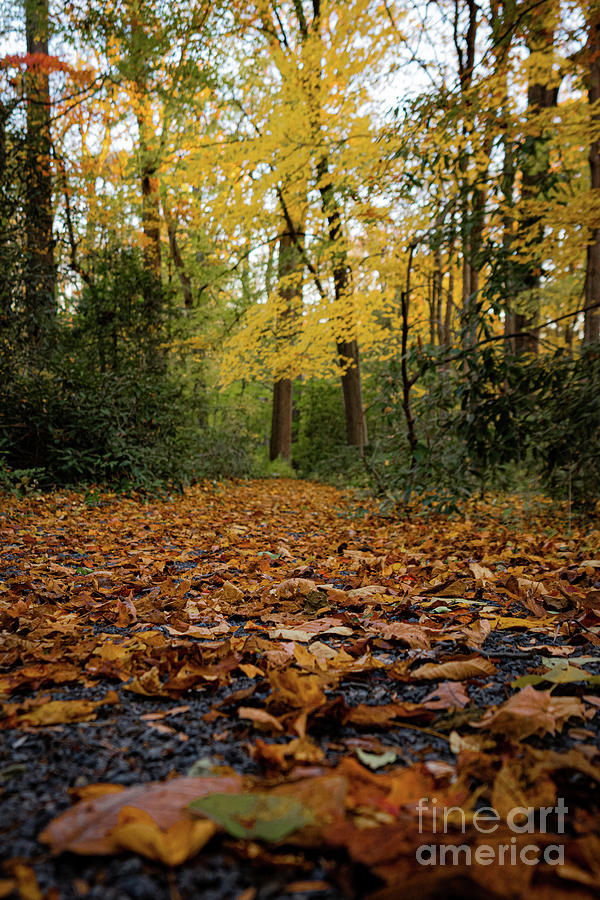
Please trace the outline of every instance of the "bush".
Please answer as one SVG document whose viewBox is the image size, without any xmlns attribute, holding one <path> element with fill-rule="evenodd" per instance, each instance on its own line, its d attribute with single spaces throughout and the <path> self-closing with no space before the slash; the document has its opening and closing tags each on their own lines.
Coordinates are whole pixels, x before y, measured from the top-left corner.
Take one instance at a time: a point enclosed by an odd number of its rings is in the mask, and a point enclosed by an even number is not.
<svg viewBox="0 0 600 900">
<path fill-rule="evenodd" d="M 551 495 L 571 500 L 575 507 L 589 513 L 593 512 L 600 497 L 600 347 L 588 348 L 578 359 L 558 358 L 547 374 L 544 403 L 540 405 L 536 431 L 530 437 L 531 449 L 539 463 L 543 480 Z"/>
<path fill-rule="evenodd" d="M 76 484 L 81 482 L 112 483 L 126 488 L 141 487 L 152 489 L 161 483 L 180 484 L 190 477 L 189 462 L 193 449 L 191 421 L 195 412 L 176 382 L 165 377 L 135 372 L 124 374 L 87 372 L 76 364 L 60 372 L 25 374 L 0 388 L 0 431 L 5 470 L 35 470 L 41 487 Z"/>
<path fill-rule="evenodd" d="M 293 463 L 301 476 L 327 479 L 345 471 L 347 461 L 344 457 L 346 449 L 345 440 L 345 425 L 340 385 L 329 382 L 312 380 L 299 387 L 296 408 L 298 419 L 297 435 L 292 450 Z"/>
<path fill-rule="evenodd" d="M 195 478 L 219 479 L 224 478 L 247 478 L 255 474 L 255 439 L 241 417 L 219 425 L 204 429 L 197 435 L 194 443 L 193 466 Z"/>
<path fill-rule="evenodd" d="M 505 355 L 502 347 L 487 347 L 469 356 L 468 361 L 452 372 L 442 371 L 435 365 L 426 370 L 411 395 L 418 442 L 411 462 L 401 401 L 401 387 L 397 368 L 392 364 L 381 377 L 380 413 L 368 461 L 372 474 L 371 485 L 391 505 L 408 502 L 415 493 L 425 504 L 448 510 L 457 500 L 477 490 L 518 488 L 538 483 L 554 497 L 571 500 L 575 507 L 591 511 L 600 498 L 600 354 L 597 348 L 589 349 L 576 359 L 559 352 L 553 356 L 517 358 Z"/>
</svg>

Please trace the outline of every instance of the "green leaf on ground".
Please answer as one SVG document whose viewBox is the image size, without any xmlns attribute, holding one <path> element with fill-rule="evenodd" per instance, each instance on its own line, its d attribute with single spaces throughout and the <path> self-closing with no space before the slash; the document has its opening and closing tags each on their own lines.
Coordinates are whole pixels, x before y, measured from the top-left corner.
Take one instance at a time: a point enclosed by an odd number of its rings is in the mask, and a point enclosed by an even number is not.
<svg viewBox="0 0 600 900">
<path fill-rule="evenodd" d="M 217 822 L 232 836 L 241 839 L 256 839 L 275 842 L 313 822 L 313 818 L 309 810 L 293 797 L 281 797 L 264 793 L 242 794 L 227 794 L 215 793 L 200 798 L 189 804 L 190 811 L 206 816 Z"/>
</svg>

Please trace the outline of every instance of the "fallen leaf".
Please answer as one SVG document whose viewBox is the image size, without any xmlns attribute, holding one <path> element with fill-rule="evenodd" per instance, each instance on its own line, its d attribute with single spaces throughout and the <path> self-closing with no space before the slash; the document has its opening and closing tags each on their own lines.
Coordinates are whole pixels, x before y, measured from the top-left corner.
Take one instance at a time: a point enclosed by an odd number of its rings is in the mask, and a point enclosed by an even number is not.
<svg viewBox="0 0 600 900">
<path fill-rule="evenodd" d="M 425 680 L 438 680 L 461 681 L 475 677 L 485 677 L 495 674 L 496 668 L 490 660 L 480 657 L 476 657 L 463 660 L 457 660 L 444 663 L 428 663 L 410 671 L 411 678 Z"/>
<path fill-rule="evenodd" d="M 213 793 L 191 802 L 188 807 L 193 813 L 205 815 L 217 822 L 234 837 L 239 838 L 277 842 L 314 821 L 312 815 L 299 801 L 292 797 L 279 797 L 268 793 L 226 794 Z"/>
<path fill-rule="evenodd" d="M 221 792 L 235 792 L 241 790 L 242 782 L 238 776 L 200 778 L 179 777 L 166 782 L 152 782 L 79 802 L 51 822 L 39 836 L 39 840 L 49 845 L 54 854 L 68 851 L 81 854 L 101 855 L 117 853 L 120 849 L 111 833 L 118 824 L 121 810 L 126 807 L 148 813 L 159 830 L 167 831 L 178 822 L 186 818 L 185 808 L 191 800 L 208 793 Z"/>
<path fill-rule="evenodd" d="M 265 726 L 273 730 L 282 732 L 284 729 L 280 721 L 270 714 L 265 710 L 259 708 L 245 707 L 238 708 L 238 717 L 250 720 L 257 724 Z"/>
<path fill-rule="evenodd" d="M 396 752 L 392 750 L 389 750 L 379 754 L 371 753 L 363 750 L 358 746 L 355 751 L 355 752 L 360 762 L 369 768 L 375 770 L 386 766 L 395 762 L 398 756 Z"/>
<path fill-rule="evenodd" d="M 443 709 L 464 708 L 469 702 L 469 698 L 465 688 L 462 684 L 458 682 L 446 681 L 439 684 L 437 688 L 425 697 L 422 702 L 424 706 L 430 709 Z"/>
<path fill-rule="evenodd" d="M 585 707 L 580 699 L 573 697 L 554 697 L 550 691 L 539 691 L 529 685 L 507 700 L 496 712 L 488 710 L 479 723 L 474 721 L 473 726 L 495 733 L 502 733 L 518 740 L 534 735 L 553 734 L 561 730 L 566 721 L 572 717 L 584 718 Z"/>
</svg>

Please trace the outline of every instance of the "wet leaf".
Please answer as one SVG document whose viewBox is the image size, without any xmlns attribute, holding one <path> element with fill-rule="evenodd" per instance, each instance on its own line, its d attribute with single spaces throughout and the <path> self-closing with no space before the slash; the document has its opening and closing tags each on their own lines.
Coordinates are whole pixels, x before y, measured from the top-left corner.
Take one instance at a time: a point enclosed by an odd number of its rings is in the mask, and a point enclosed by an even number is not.
<svg viewBox="0 0 600 900">
<path fill-rule="evenodd" d="M 201 798 L 190 803 L 188 808 L 195 813 L 205 815 L 222 825 L 233 837 L 277 842 L 303 827 L 312 823 L 313 819 L 310 813 L 299 801 L 292 797 L 280 797 L 265 793 L 243 794 L 232 795 L 215 793 Z"/>
<path fill-rule="evenodd" d="M 477 727 L 486 729 L 493 733 L 501 732 L 518 740 L 534 735 L 554 734 L 562 729 L 566 721 L 573 717 L 584 718 L 585 707 L 581 700 L 575 697 L 565 697 L 555 696 L 549 691 L 537 691 L 530 684 L 510 698 L 496 712 L 488 711 L 479 723 L 474 723 Z"/>
<path fill-rule="evenodd" d="M 355 752 L 360 762 L 369 768 L 375 770 L 386 766 L 396 761 L 398 754 L 392 749 L 380 754 L 370 753 L 359 748 L 357 748 Z"/>
<path fill-rule="evenodd" d="M 193 778 L 187 777 L 175 778 L 165 783 L 153 782 L 83 800 L 51 822 L 39 836 L 40 841 L 49 845 L 53 853 L 68 851 L 83 854 L 103 855 L 117 853 L 121 847 L 113 829 L 118 828 L 121 811 L 125 808 L 132 808 L 148 815 L 154 823 L 151 828 L 175 834 L 180 832 L 168 832 L 172 827 L 187 818 L 186 807 L 190 801 L 205 793 L 240 791 L 242 783 L 240 777 L 224 777 Z M 189 832 L 190 847 L 197 839 Z"/>
<path fill-rule="evenodd" d="M 429 663 L 412 670 L 411 675 L 412 679 L 462 681 L 467 679 L 492 675 L 496 672 L 496 666 L 489 660 L 481 657 L 452 661 L 438 664 L 434 663 Z"/>
</svg>

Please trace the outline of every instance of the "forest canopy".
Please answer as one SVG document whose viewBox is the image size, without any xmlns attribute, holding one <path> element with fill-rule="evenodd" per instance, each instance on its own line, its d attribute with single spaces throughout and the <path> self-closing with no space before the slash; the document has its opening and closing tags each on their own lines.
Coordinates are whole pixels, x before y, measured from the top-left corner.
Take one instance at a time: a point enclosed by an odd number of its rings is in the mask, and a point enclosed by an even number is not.
<svg viewBox="0 0 600 900">
<path fill-rule="evenodd" d="M 536 485 L 591 511 L 600 493 L 600 3 L 550 0 L 337 0 L 238 2 L 234 0 L 72 0 L 25 0 L 23 7 L 3 2 L 0 19 L 0 483 L 8 488 L 103 483 L 150 490 L 208 477 L 292 473 L 368 485 L 393 506 L 417 495 L 442 507 L 475 490 Z"/>
</svg>

